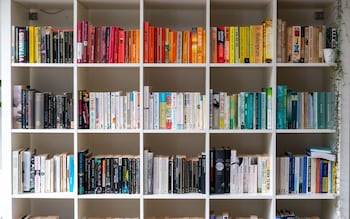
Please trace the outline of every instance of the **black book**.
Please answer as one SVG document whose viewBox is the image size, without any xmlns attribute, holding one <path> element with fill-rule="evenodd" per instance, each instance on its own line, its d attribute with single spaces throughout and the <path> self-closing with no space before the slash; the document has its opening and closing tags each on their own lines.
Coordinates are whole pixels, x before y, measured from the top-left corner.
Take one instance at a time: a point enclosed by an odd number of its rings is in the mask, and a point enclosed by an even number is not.
<svg viewBox="0 0 350 219">
<path fill-rule="evenodd" d="M 225 177 L 224 179 L 225 171 L 225 151 L 223 148 L 219 148 L 214 150 L 214 158 L 215 158 L 214 162 L 215 168 L 214 180 L 215 184 L 215 194 L 223 194 L 225 191 Z"/>
</svg>

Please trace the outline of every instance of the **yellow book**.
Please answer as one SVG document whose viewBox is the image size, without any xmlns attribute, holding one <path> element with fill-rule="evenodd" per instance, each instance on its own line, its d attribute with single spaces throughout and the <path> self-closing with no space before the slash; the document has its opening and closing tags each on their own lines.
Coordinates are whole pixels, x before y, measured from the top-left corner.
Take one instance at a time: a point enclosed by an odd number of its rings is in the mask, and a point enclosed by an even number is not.
<svg viewBox="0 0 350 219">
<path fill-rule="evenodd" d="M 254 59 L 255 63 L 263 63 L 263 26 L 261 25 L 255 25 L 254 36 L 254 47 L 255 47 L 253 51 L 254 51 Z"/>
<path fill-rule="evenodd" d="M 254 53 L 255 49 L 255 25 L 250 25 L 249 28 L 249 37 L 250 35 L 249 42 L 249 57 L 250 63 L 255 63 L 255 51 Z"/>
<path fill-rule="evenodd" d="M 229 63 L 235 63 L 235 28 L 234 26 L 230 26 L 229 28 L 230 34 L 229 33 L 230 41 L 230 47 L 229 45 L 230 51 L 230 59 Z"/>
<path fill-rule="evenodd" d="M 203 31 L 202 27 L 197 27 L 197 63 L 203 63 Z"/>
<path fill-rule="evenodd" d="M 29 63 L 35 63 L 35 30 L 34 26 L 29 26 Z"/>
<path fill-rule="evenodd" d="M 263 29 L 264 37 L 264 63 L 271 63 L 272 61 L 272 53 L 273 39 L 272 32 L 273 34 L 272 25 L 272 20 L 267 20 L 263 22 L 264 31 Z"/>
<path fill-rule="evenodd" d="M 244 57 L 245 55 L 244 48 L 245 50 L 244 46 L 245 48 L 244 43 L 244 27 L 239 27 L 239 51 L 240 63 L 244 63 Z"/>
<path fill-rule="evenodd" d="M 35 37 L 35 57 L 36 63 L 41 63 L 41 27 L 37 26 L 34 31 Z"/>
</svg>

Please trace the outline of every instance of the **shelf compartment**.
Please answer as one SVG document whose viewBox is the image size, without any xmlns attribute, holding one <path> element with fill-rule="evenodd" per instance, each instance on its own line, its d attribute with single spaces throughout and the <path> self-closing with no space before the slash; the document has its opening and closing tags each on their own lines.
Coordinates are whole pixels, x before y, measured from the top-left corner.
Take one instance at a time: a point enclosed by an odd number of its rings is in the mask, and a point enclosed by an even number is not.
<svg viewBox="0 0 350 219">
<path fill-rule="evenodd" d="M 92 218 L 120 217 L 123 218 L 140 218 L 140 201 L 137 199 L 124 199 L 126 200 L 108 199 L 103 200 L 101 199 L 78 199 L 78 218 L 85 218 L 83 217 Z"/>
<path fill-rule="evenodd" d="M 232 133 L 228 134 L 224 133 L 210 133 L 210 147 L 216 148 L 217 147 L 228 147 L 232 149 L 237 149 L 237 156 L 244 154 L 268 154 L 272 156 L 274 148 L 274 139 L 272 134 L 248 133 L 250 134 L 244 133 Z"/>
<path fill-rule="evenodd" d="M 127 30 L 134 29 L 140 29 L 140 2 L 135 0 L 129 1 L 117 1 L 105 0 L 101 1 L 95 0 L 78 0 L 78 4 L 77 17 L 78 21 L 86 20 L 90 24 L 96 26 L 119 26 L 119 27 Z"/>
<path fill-rule="evenodd" d="M 13 218 L 19 218 L 24 215 L 29 214 L 33 216 L 49 216 L 53 215 L 55 216 L 59 216 L 59 218 L 74 218 L 74 200 L 68 200 L 65 198 L 59 198 L 50 198 L 26 199 L 16 198 L 12 199 L 12 205 L 17 207 L 12 209 Z"/>
<path fill-rule="evenodd" d="M 273 203 L 272 199 L 261 199 L 257 200 L 245 199 L 232 200 L 218 199 L 210 200 L 210 208 L 211 214 L 215 214 L 219 215 L 224 212 L 228 212 L 230 217 L 235 218 L 240 216 L 248 217 L 251 215 L 256 215 L 260 218 L 273 218 L 274 213 L 273 210 Z"/>
<path fill-rule="evenodd" d="M 205 135 L 201 133 L 181 133 L 177 134 L 165 133 L 160 134 L 152 133 L 148 133 L 144 135 L 144 149 L 148 149 L 155 153 L 153 155 L 186 155 L 188 158 L 200 156 L 202 152 L 205 152 Z"/>
<path fill-rule="evenodd" d="M 323 198 L 319 196 L 320 200 L 315 200 L 311 199 L 311 200 L 306 199 L 302 200 L 299 199 L 295 200 L 283 200 L 277 199 L 276 204 L 276 211 L 283 210 L 289 210 L 295 213 L 295 215 L 300 216 L 318 216 L 322 219 L 331 218 L 336 218 L 337 206 L 334 204 L 333 199 L 329 200 L 330 199 L 323 199 Z"/>
<path fill-rule="evenodd" d="M 139 82 L 140 78 L 139 72 L 139 68 L 129 68 L 125 67 L 117 68 L 110 67 L 106 68 L 92 67 L 82 67 L 78 69 L 78 90 L 86 90 L 90 92 L 102 92 L 123 91 L 123 93 L 130 91 L 139 91 Z"/>
<path fill-rule="evenodd" d="M 144 218 L 153 217 L 167 217 L 165 216 L 174 217 L 200 217 L 205 218 L 205 199 L 189 199 L 191 200 L 185 199 L 168 200 L 160 199 L 161 200 L 155 199 L 156 200 L 144 200 Z"/>
<path fill-rule="evenodd" d="M 257 1 L 248 1 L 250 2 L 240 1 L 214 0 L 211 2 L 210 17 L 211 17 L 210 24 L 211 27 L 215 26 L 243 26 L 261 24 L 265 20 L 272 19 L 273 15 L 274 2 L 269 0 Z"/>
<path fill-rule="evenodd" d="M 215 92 L 226 92 L 231 95 L 232 94 L 242 92 L 259 92 L 262 88 L 269 87 L 274 87 L 274 82 L 273 71 L 271 67 L 265 68 L 253 68 L 249 67 L 245 68 L 241 67 L 237 68 L 231 68 L 220 67 L 216 68 L 210 68 L 210 88 Z"/>
<path fill-rule="evenodd" d="M 135 156 L 140 154 L 139 149 L 140 149 L 139 144 L 140 140 L 139 139 L 139 133 L 117 133 L 119 134 L 111 133 L 78 133 L 78 146 L 79 150 L 83 150 L 84 148 L 88 148 L 90 153 L 91 152 L 93 156 L 100 155 L 133 155 Z"/>
<path fill-rule="evenodd" d="M 183 68 L 148 68 L 144 69 L 144 86 L 151 86 L 153 92 L 161 92 L 165 91 L 170 92 L 200 92 L 201 94 L 205 94 L 205 68 L 200 68 L 185 67 Z"/>
</svg>

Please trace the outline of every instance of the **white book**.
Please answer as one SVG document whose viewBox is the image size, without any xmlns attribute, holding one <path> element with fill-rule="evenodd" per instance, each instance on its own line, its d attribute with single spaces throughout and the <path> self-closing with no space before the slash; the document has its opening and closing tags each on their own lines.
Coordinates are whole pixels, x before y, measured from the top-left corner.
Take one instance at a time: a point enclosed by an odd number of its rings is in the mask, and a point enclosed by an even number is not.
<svg viewBox="0 0 350 219">
<path fill-rule="evenodd" d="M 176 129 L 179 130 L 183 130 L 184 128 L 184 94 L 181 92 L 177 92 L 176 95 L 177 96 L 176 99 Z"/>
<path fill-rule="evenodd" d="M 239 166 L 237 158 L 237 151 L 233 149 L 231 150 L 230 163 L 230 193 L 233 194 L 237 194 L 238 192 L 238 168 Z"/>
<path fill-rule="evenodd" d="M 162 156 L 160 157 L 159 170 L 159 193 L 162 194 L 167 194 L 169 189 L 168 190 L 169 180 L 169 170 L 168 166 L 169 162 L 169 158 L 166 156 Z"/>
<path fill-rule="evenodd" d="M 45 192 L 46 188 L 46 180 L 45 182 L 46 178 L 46 160 L 48 155 L 46 154 L 42 154 L 44 155 L 40 155 L 40 167 L 41 165 L 40 170 L 40 192 L 43 193 Z"/>
<path fill-rule="evenodd" d="M 130 110 L 129 111 L 130 119 L 128 124 L 128 128 L 134 129 L 135 127 L 135 93 L 133 92 L 129 92 L 129 97 L 128 97 Z M 128 118 L 129 120 L 129 117 Z"/>
<path fill-rule="evenodd" d="M 154 156 L 153 163 L 153 194 L 158 194 L 160 193 L 159 176 L 160 172 L 159 169 L 160 157 L 156 156 Z"/>
<path fill-rule="evenodd" d="M 131 127 L 131 118 L 130 113 L 131 105 L 130 107 L 131 102 L 130 97 L 130 92 L 127 92 L 125 97 L 124 100 L 124 125 L 125 129 L 130 129 Z"/>
<path fill-rule="evenodd" d="M 45 161 L 45 192 L 47 193 L 54 192 L 51 189 L 51 172 L 53 172 L 52 169 L 51 164 L 52 160 L 51 157 L 49 160 L 48 157 Z"/>
<path fill-rule="evenodd" d="M 175 92 L 171 92 L 171 113 L 172 119 L 171 117 L 172 122 L 172 126 L 171 128 L 172 130 L 176 130 L 177 128 L 177 116 L 178 116 L 176 112 L 177 112 L 177 93 Z"/>
<path fill-rule="evenodd" d="M 110 117 L 111 125 L 111 129 L 116 129 L 116 121 L 117 123 L 116 116 L 116 92 L 111 92 L 110 95 Z"/>
<path fill-rule="evenodd" d="M 316 179 L 317 181 L 316 177 L 317 161 L 316 161 L 317 159 L 316 158 L 312 158 L 311 161 L 311 193 L 314 193 L 312 194 L 316 193 L 316 181 L 317 183 Z"/>
<path fill-rule="evenodd" d="M 66 153 L 62 153 L 60 156 L 60 160 L 61 168 L 60 166 L 61 178 L 61 192 L 67 192 L 67 155 Z"/>
<path fill-rule="evenodd" d="M 101 112 L 102 114 L 103 122 L 103 126 L 102 128 L 104 129 L 108 129 L 108 93 L 110 92 L 102 92 L 102 107 L 103 111 Z"/>
<path fill-rule="evenodd" d="M 120 109 L 121 109 L 120 105 L 120 101 L 121 97 L 120 96 L 120 92 L 114 92 L 115 100 L 115 115 L 116 121 L 115 123 L 116 129 L 121 129 L 121 117 L 120 113 L 121 115 Z"/>
<path fill-rule="evenodd" d="M 143 93 L 143 110 L 144 108 L 143 115 L 143 127 L 145 130 L 149 130 L 150 128 L 150 87 L 148 86 L 144 86 Z"/>
<path fill-rule="evenodd" d="M 257 182 L 258 164 L 258 160 L 257 156 L 249 156 L 249 164 L 248 168 L 249 176 L 248 182 L 249 181 L 248 189 L 248 193 L 257 193 Z"/>
<path fill-rule="evenodd" d="M 224 129 L 230 129 L 230 96 L 226 94 L 225 96 L 225 100 L 224 115 Z"/>
<path fill-rule="evenodd" d="M 25 150 L 27 151 L 21 151 L 22 157 L 23 163 L 22 161 L 23 179 L 23 192 L 30 192 L 30 187 L 31 173 L 31 158 L 32 154 L 30 150 Z"/>
<path fill-rule="evenodd" d="M 126 104 L 126 96 L 120 96 L 119 99 L 120 103 L 119 104 L 120 109 L 119 110 L 119 128 L 122 129 L 126 129 L 125 122 L 126 124 L 125 120 L 126 110 L 125 102 Z"/>
<path fill-rule="evenodd" d="M 153 99 L 154 105 L 153 103 L 154 109 L 153 107 L 154 115 L 153 117 L 154 121 L 154 130 L 159 130 L 160 126 L 159 128 L 159 112 L 160 114 L 159 109 L 159 92 L 153 92 Z"/>
<path fill-rule="evenodd" d="M 54 158 L 54 175 L 52 181 L 53 179 L 54 188 L 54 192 L 61 192 L 61 160 L 59 155 L 54 155 L 53 160 Z"/>
<path fill-rule="evenodd" d="M 89 116 L 90 121 L 89 128 L 92 129 L 96 129 L 96 93 L 94 92 L 90 92 L 89 105 L 89 111 L 90 109 Z"/>
<path fill-rule="evenodd" d="M 106 95 L 107 104 L 106 102 L 107 112 L 105 113 L 107 116 L 106 120 L 107 122 L 107 127 L 105 128 L 110 129 L 112 128 L 111 113 L 111 92 L 106 92 L 105 97 Z"/>
<path fill-rule="evenodd" d="M 206 111 L 207 107 L 207 100 L 206 95 L 202 95 L 201 98 L 202 96 L 202 128 L 203 130 L 206 129 L 207 125 L 207 109 Z"/>
<path fill-rule="evenodd" d="M 152 93 L 149 97 L 150 105 L 149 104 L 148 119 L 148 128 L 149 130 L 153 130 L 154 128 L 154 117 L 153 119 L 154 113 L 154 108 L 153 99 L 153 95 Z"/>
<path fill-rule="evenodd" d="M 12 169 L 13 167 L 12 180 L 12 193 L 15 194 L 19 194 L 23 192 L 22 181 L 22 151 L 24 150 L 22 147 L 21 149 L 15 150 L 12 153 L 12 160 L 13 164 Z"/>
<path fill-rule="evenodd" d="M 139 129 L 140 127 L 140 92 L 136 91 L 134 91 L 134 127 L 135 129 Z"/>
<path fill-rule="evenodd" d="M 147 186 L 148 178 L 151 177 L 148 173 L 147 170 L 148 172 L 148 154 L 149 152 L 146 148 L 143 152 L 143 194 L 148 194 L 148 188 Z"/>
<path fill-rule="evenodd" d="M 181 31 L 177 31 L 177 35 L 176 50 L 176 63 L 182 63 L 182 33 Z"/>
<path fill-rule="evenodd" d="M 195 92 L 194 94 L 194 98 L 195 110 L 194 109 L 195 115 L 194 128 L 197 130 L 199 130 L 201 126 L 201 107 L 200 94 L 199 92 Z"/>
</svg>

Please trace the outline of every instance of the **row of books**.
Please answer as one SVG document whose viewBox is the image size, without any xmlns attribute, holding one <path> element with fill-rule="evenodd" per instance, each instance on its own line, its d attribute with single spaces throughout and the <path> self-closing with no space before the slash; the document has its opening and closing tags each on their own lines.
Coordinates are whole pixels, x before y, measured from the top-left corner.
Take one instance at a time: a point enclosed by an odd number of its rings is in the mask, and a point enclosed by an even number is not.
<svg viewBox="0 0 350 219">
<path fill-rule="evenodd" d="M 206 126 L 205 118 L 206 112 L 205 108 L 206 104 L 206 96 L 202 95 L 198 92 L 151 92 L 151 87 L 145 85 L 144 90 L 144 128 L 156 130 L 160 129 L 181 130 L 203 130 Z"/>
<path fill-rule="evenodd" d="M 237 155 L 237 151 L 235 149 L 225 148 L 212 148 L 210 151 L 210 190 L 211 194 L 218 194 L 229 193 L 233 194 L 252 193 L 269 193 L 270 189 L 271 163 L 270 158 L 266 155 Z"/>
<path fill-rule="evenodd" d="M 13 166 L 13 194 L 18 194 L 30 192 L 31 193 L 39 193 L 62 192 L 73 192 L 74 188 L 74 156 L 68 153 L 56 154 L 52 156 L 45 154 L 37 154 L 35 149 L 33 150 L 21 148 L 12 152 Z"/>
<path fill-rule="evenodd" d="M 168 156 L 154 155 L 154 152 L 148 150 L 144 150 L 144 194 L 173 194 L 196 193 L 205 193 L 205 154 L 203 153 L 196 158 L 188 158 L 184 155 Z"/>
<path fill-rule="evenodd" d="M 336 27 L 326 27 L 325 25 L 317 26 L 288 26 L 286 21 L 279 19 L 277 21 L 277 62 L 307 63 L 320 63 L 324 62 L 323 48 L 336 48 L 338 39 Z"/>
<path fill-rule="evenodd" d="M 313 157 L 306 155 L 295 155 L 291 153 L 287 153 L 287 156 L 279 157 L 277 159 L 277 193 L 281 194 L 314 193 L 335 193 L 336 179 L 336 170 L 335 155 L 329 157 L 333 160 L 328 160 L 320 158 L 315 153 Z"/>
<path fill-rule="evenodd" d="M 28 85 L 14 85 L 13 90 L 13 128 L 33 129 L 54 128 L 72 128 L 74 123 L 73 106 L 73 98 L 72 93 L 56 94 L 49 92 L 41 92 L 35 89 L 30 88 Z"/>
<path fill-rule="evenodd" d="M 118 91 L 114 92 L 91 92 L 84 90 L 79 90 L 79 128 L 84 129 L 136 129 L 140 128 L 140 93 L 137 91 L 126 92 L 124 96 L 122 92 Z"/>
<path fill-rule="evenodd" d="M 140 29 L 126 30 L 117 26 L 98 26 L 96 27 L 85 20 L 83 20 L 78 22 L 77 27 L 77 63 L 140 63 Z"/>
<path fill-rule="evenodd" d="M 156 27 L 152 25 L 147 21 L 144 24 L 144 63 L 205 63 L 206 57 L 206 30 L 199 26 L 198 27 L 194 27 L 190 30 L 185 30 L 181 31 L 177 30 L 172 30 L 166 27 Z"/>
<path fill-rule="evenodd" d="M 211 210 L 209 219 L 227 219 L 234 218 L 226 211 L 219 213 L 215 213 L 213 210 L 212 212 Z M 261 219 L 263 218 L 256 216 L 258 215 L 251 215 L 247 217 L 235 217 L 235 219 Z"/>
<path fill-rule="evenodd" d="M 277 122 L 277 129 L 309 129 L 307 128 L 316 129 L 334 129 L 334 121 L 335 99 L 334 92 L 295 92 L 290 89 L 285 85 L 277 85 L 277 106 L 276 116 Z"/>
<path fill-rule="evenodd" d="M 73 49 L 74 45 L 73 38 L 73 30 L 54 29 L 53 27 L 49 26 L 12 26 L 12 39 L 11 43 L 12 55 L 12 62 L 15 63 L 73 63 L 74 59 L 73 54 L 74 54 Z"/>
<path fill-rule="evenodd" d="M 241 92 L 237 94 L 228 95 L 227 92 L 214 92 L 211 88 L 210 93 L 210 107 L 209 111 L 210 115 L 210 128 L 213 129 L 272 129 L 272 88 L 268 87 L 261 92 Z"/>
<path fill-rule="evenodd" d="M 210 38 L 211 60 L 212 63 L 231 63 L 229 64 L 238 63 L 271 63 L 272 59 L 273 37 L 272 24 L 272 20 L 265 20 L 261 25 L 238 26 L 227 26 L 211 27 L 211 40 Z"/>
<path fill-rule="evenodd" d="M 86 149 L 78 152 L 78 194 L 100 194 L 104 193 L 125 194 L 140 194 L 140 160 L 139 156 L 127 155 L 93 155 Z"/>
<path fill-rule="evenodd" d="M 276 219 L 320 219 L 320 217 L 318 216 L 298 216 L 292 211 L 291 210 L 287 210 L 283 209 L 284 210 L 278 210 L 276 215 Z"/>
</svg>

